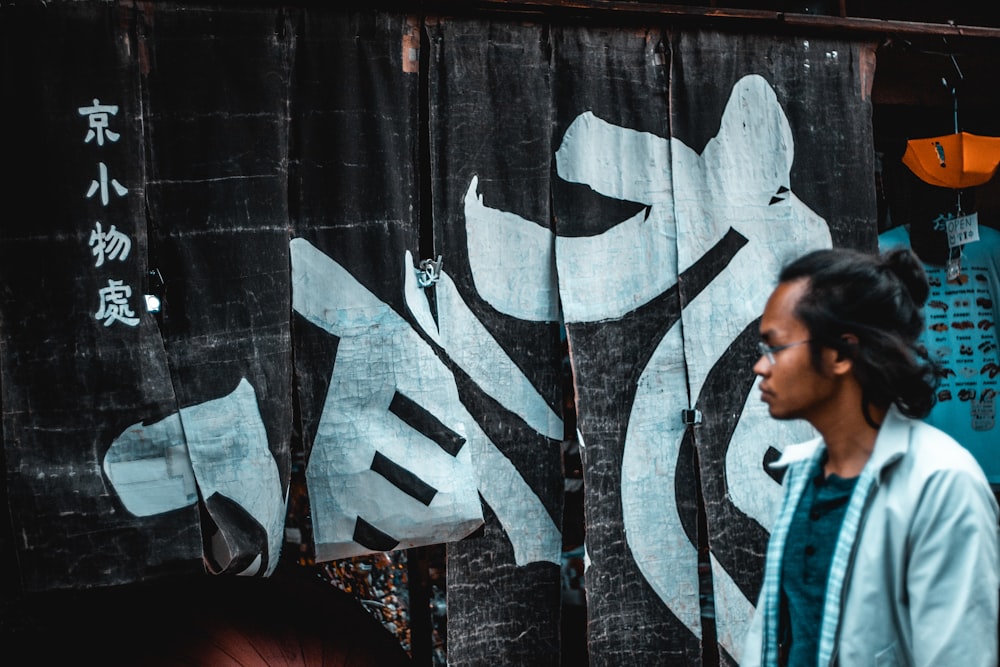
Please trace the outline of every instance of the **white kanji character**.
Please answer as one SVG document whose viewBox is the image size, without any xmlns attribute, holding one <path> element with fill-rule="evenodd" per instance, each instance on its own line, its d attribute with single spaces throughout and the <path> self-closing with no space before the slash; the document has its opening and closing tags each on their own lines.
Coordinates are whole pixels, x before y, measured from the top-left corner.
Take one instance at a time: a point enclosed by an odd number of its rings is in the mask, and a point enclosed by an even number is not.
<svg viewBox="0 0 1000 667">
<path fill-rule="evenodd" d="M 109 129 L 109 115 L 116 115 L 119 107 L 115 105 L 102 105 L 97 98 L 94 98 L 92 106 L 78 108 L 78 113 L 89 118 L 89 129 L 85 139 L 85 144 L 96 139 L 96 144 L 103 147 L 105 138 L 115 143 L 121 135 Z"/>
<path fill-rule="evenodd" d="M 104 326 L 108 327 L 117 320 L 129 326 L 136 326 L 140 321 L 135 315 L 128 303 L 128 299 L 132 292 L 131 286 L 126 285 L 120 280 L 109 279 L 107 288 L 99 289 L 101 304 L 95 316 L 97 320 L 104 320 Z"/>
<path fill-rule="evenodd" d="M 131 239 L 125 234 L 117 230 L 113 224 L 106 233 L 102 231 L 101 222 L 97 221 L 90 237 L 89 244 L 93 249 L 92 251 L 97 260 L 94 267 L 100 267 L 106 259 L 124 261 L 129 254 L 131 247 Z"/>
<path fill-rule="evenodd" d="M 99 189 L 101 194 L 101 199 L 102 205 L 107 206 L 109 199 L 108 185 L 109 185 L 107 166 L 103 162 L 99 162 L 99 179 L 93 180 L 87 192 L 86 197 L 90 199 Z M 129 191 L 115 179 L 111 179 L 110 183 L 114 188 L 118 196 L 124 196 Z"/>
</svg>

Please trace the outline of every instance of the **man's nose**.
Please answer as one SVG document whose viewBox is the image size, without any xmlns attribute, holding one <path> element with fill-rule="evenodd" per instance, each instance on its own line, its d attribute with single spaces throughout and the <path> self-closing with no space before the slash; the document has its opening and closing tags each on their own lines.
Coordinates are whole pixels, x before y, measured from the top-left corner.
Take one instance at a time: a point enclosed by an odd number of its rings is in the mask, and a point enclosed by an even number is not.
<svg viewBox="0 0 1000 667">
<path fill-rule="evenodd" d="M 769 373 L 771 366 L 766 356 L 760 355 L 752 370 L 757 375 L 762 377 Z"/>
</svg>

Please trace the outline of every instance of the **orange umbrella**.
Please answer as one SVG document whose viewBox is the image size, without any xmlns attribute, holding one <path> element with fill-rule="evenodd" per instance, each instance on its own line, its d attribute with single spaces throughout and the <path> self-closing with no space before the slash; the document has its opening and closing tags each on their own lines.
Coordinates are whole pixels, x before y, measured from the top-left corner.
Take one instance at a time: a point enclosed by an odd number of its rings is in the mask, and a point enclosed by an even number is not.
<svg viewBox="0 0 1000 667">
<path fill-rule="evenodd" d="M 992 178 L 1000 161 L 1000 137 L 990 137 L 961 132 L 943 136 L 909 140 L 902 161 L 922 180 L 932 185 L 959 189 L 983 184 Z"/>
</svg>

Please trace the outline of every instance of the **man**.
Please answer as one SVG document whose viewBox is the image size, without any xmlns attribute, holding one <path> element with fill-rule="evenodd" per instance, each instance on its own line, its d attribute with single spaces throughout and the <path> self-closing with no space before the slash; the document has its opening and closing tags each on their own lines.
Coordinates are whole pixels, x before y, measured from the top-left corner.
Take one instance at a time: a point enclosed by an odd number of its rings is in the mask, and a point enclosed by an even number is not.
<svg viewBox="0 0 1000 667">
<path fill-rule="evenodd" d="M 999 584 L 997 500 L 974 458 L 949 436 L 921 421 L 934 403 L 934 368 L 916 342 L 923 325 L 921 309 L 929 291 L 921 263 L 910 250 L 896 250 L 880 257 L 845 249 L 815 251 L 786 266 L 760 320 L 760 357 L 753 369 L 760 378 L 761 397 L 775 419 L 806 419 L 821 436 L 810 442 L 787 447 L 777 465 L 786 466 L 784 502 L 769 541 L 763 586 L 740 667 L 786 665 L 997 667 Z"/>
</svg>

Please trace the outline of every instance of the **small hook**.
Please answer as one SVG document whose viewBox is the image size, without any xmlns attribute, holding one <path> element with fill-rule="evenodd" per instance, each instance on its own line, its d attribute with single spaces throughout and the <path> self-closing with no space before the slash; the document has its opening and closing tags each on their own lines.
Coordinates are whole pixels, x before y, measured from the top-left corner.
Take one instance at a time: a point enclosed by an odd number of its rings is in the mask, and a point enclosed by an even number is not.
<svg viewBox="0 0 1000 667">
<path fill-rule="evenodd" d="M 957 81 L 953 84 L 949 84 L 946 78 L 942 76 L 942 82 L 946 88 L 950 88 L 953 104 L 954 130 L 955 134 L 959 133 L 958 89 L 958 87 L 964 80 L 964 75 L 953 53 L 949 53 L 949 57 L 954 68 L 957 74 Z M 946 47 L 948 46 L 947 39 L 942 36 L 942 40 Z"/>
</svg>

